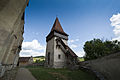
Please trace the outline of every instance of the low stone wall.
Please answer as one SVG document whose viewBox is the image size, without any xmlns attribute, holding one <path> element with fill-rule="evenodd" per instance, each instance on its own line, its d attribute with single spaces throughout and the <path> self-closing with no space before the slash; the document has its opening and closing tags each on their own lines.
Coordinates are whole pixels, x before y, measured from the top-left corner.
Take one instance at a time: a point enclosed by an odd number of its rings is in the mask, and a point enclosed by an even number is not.
<svg viewBox="0 0 120 80">
<path fill-rule="evenodd" d="M 120 65 L 120 53 L 115 53 L 110 55 L 94 60 L 93 60 L 82 62 L 80 66 L 83 68 L 85 68 L 91 70 L 93 73 L 94 71 L 96 75 L 100 76 L 101 80 L 103 80 L 103 77 L 102 79 L 101 75 L 104 76 L 104 80 L 120 80 L 120 75 L 119 77 L 120 73 L 120 67 L 119 69 Z"/>
<path fill-rule="evenodd" d="M 89 72 L 96 76 L 97 80 L 106 80 L 102 74 L 95 70 L 88 67 L 82 66 L 80 66 L 80 68 L 81 70 Z"/>
</svg>

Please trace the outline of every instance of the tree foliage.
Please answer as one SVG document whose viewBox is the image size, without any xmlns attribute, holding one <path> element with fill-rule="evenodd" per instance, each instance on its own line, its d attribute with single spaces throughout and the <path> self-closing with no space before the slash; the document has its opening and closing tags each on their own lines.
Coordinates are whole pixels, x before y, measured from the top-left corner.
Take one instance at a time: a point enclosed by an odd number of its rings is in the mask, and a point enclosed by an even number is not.
<svg viewBox="0 0 120 80">
<path fill-rule="evenodd" d="M 107 41 L 109 40 L 103 41 L 99 39 L 94 39 L 90 41 L 87 41 L 84 46 L 84 50 L 86 54 L 85 56 L 85 60 L 97 59 L 98 58 L 112 53 L 119 52 L 120 50 L 120 42 L 116 40 L 114 41 Z"/>
</svg>

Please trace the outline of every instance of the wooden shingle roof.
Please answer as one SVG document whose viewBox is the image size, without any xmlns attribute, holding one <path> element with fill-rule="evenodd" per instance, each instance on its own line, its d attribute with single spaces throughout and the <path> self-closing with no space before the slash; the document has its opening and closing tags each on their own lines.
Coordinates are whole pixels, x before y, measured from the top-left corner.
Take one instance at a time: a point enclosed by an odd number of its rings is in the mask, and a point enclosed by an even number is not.
<svg viewBox="0 0 120 80">
<path fill-rule="evenodd" d="M 59 41 L 62 45 L 69 53 L 70 55 L 74 57 L 78 57 L 71 48 L 62 41 L 61 38 L 58 38 L 57 41 Z M 65 54 L 66 54 L 66 53 L 65 52 Z"/>
<path fill-rule="evenodd" d="M 52 33 L 54 31 L 67 35 L 64 31 L 59 21 L 58 17 L 56 17 L 56 19 L 51 30 Z"/>
</svg>

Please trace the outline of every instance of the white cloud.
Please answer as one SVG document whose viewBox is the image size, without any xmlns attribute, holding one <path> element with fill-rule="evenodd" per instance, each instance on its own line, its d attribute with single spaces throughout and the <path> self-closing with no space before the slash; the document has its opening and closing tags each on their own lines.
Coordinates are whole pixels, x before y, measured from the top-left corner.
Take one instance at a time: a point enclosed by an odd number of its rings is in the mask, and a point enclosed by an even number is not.
<svg viewBox="0 0 120 80">
<path fill-rule="evenodd" d="M 74 39 L 76 40 L 68 40 L 68 43 L 73 43 L 79 41 L 79 39 Z"/>
<path fill-rule="evenodd" d="M 23 57 L 36 56 L 45 56 L 46 45 L 45 47 L 45 45 L 41 45 L 38 41 L 39 40 L 34 39 L 36 40 L 34 40 L 30 42 L 23 42 L 22 45 L 22 49 L 20 53 L 20 56 Z M 84 55 L 84 51 L 75 51 L 75 52 L 79 57 L 83 57 Z M 71 43 L 70 48 L 74 49 L 78 47 L 78 45 L 72 44 Z M 72 42 L 76 41 L 79 41 L 79 39 L 77 39 Z"/>
<path fill-rule="evenodd" d="M 76 55 L 80 57 L 83 57 L 85 54 L 85 52 L 83 51 L 75 51 Z"/>
<path fill-rule="evenodd" d="M 70 48 L 74 49 L 72 48 L 77 48 L 78 46 L 74 44 L 72 44 L 71 43 Z"/>
<path fill-rule="evenodd" d="M 120 36 L 118 37 L 112 39 L 112 40 L 116 40 L 120 41 Z"/>
<path fill-rule="evenodd" d="M 120 40 L 120 13 L 116 14 L 117 15 L 114 14 L 110 19 L 111 23 L 111 27 L 112 25 L 114 27 L 113 31 L 116 37 L 117 38 L 115 38 L 112 40 L 118 39 L 116 40 Z"/>
<path fill-rule="evenodd" d="M 76 40 L 69 40 L 68 42 L 71 49 L 75 52 L 77 56 L 82 57 L 86 54 L 85 53 L 84 50 L 79 50 L 81 45 L 80 46 L 79 39 L 74 39 Z"/>
<path fill-rule="evenodd" d="M 68 42 L 70 46 L 70 48 L 73 48 L 71 49 L 76 48 L 80 45 L 76 44 L 78 45 L 74 44 L 77 42 L 78 44 L 79 39 L 74 39 L 76 40 L 69 40 Z"/>
<path fill-rule="evenodd" d="M 68 43 L 72 43 L 76 41 L 73 40 L 68 40 Z"/>
<path fill-rule="evenodd" d="M 79 39 L 74 40 L 77 41 L 79 41 Z"/>
<path fill-rule="evenodd" d="M 32 34 L 36 35 L 40 35 L 39 34 L 38 32 L 32 32 Z"/>
<path fill-rule="evenodd" d="M 34 40 L 31 42 L 23 42 L 22 45 L 22 49 L 20 53 L 20 56 L 45 56 L 45 49 L 46 49 L 44 45 L 42 45 L 37 41 L 39 40 L 34 39 L 36 40 Z"/>
<path fill-rule="evenodd" d="M 73 48 L 71 49 L 76 48 L 79 46 L 73 43 L 75 43 L 79 41 L 79 39 L 74 39 L 76 40 L 68 40 L 68 42 L 70 46 L 70 48 Z"/>
</svg>

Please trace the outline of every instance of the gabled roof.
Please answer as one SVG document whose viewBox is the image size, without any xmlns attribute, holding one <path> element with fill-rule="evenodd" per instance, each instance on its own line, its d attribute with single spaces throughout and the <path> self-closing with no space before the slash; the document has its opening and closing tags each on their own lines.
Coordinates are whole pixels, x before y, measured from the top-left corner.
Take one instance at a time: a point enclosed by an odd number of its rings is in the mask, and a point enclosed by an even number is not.
<svg viewBox="0 0 120 80">
<path fill-rule="evenodd" d="M 56 18 L 56 19 L 54 23 L 50 33 L 47 35 L 46 39 L 47 43 L 51 38 L 55 36 L 60 37 L 63 39 L 68 40 L 68 37 L 69 35 L 65 33 L 57 17 Z M 62 35 L 64 36 L 61 36 Z"/>
<path fill-rule="evenodd" d="M 28 62 L 29 61 L 31 57 L 19 57 L 19 62 Z"/>
<path fill-rule="evenodd" d="M 78 57 L 71 48 L 64 43 L 61 39 L 62 38 L 58 38 L 57 41 L 59 41 L 66 50 L 68 51 L 70 55 L 74 57 Z M 65 52 L 65 54 L 66 54 L 66 53 Z"/>
<path fill-rule="evenodd" d="M 74 57 L 78 57 L 69 46 L 66 46 L 66 47 L 71 55 Z"/>
<path fill-rule="evenodd" d="M 56 19 L 51 30 L 52 33 L 54 31 L 67 35 L 64 31 L 58 19 L 58 17 L 56 17 Z"/>
</svg>

